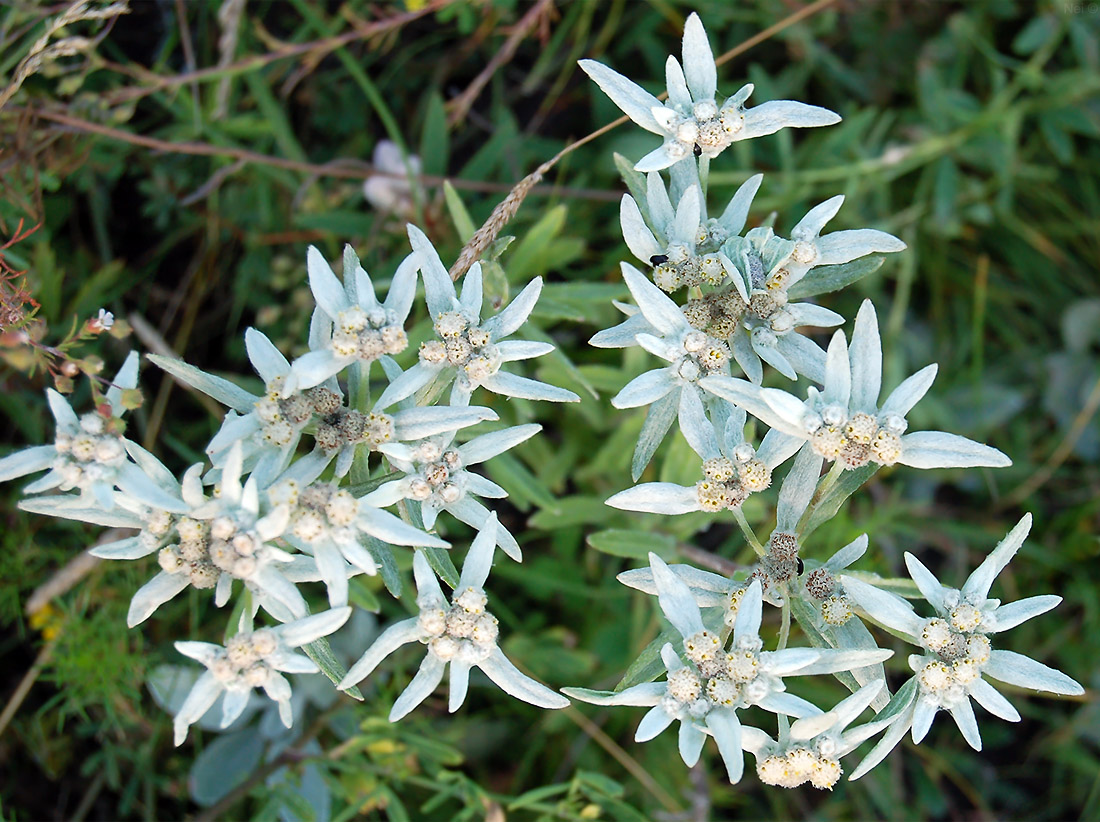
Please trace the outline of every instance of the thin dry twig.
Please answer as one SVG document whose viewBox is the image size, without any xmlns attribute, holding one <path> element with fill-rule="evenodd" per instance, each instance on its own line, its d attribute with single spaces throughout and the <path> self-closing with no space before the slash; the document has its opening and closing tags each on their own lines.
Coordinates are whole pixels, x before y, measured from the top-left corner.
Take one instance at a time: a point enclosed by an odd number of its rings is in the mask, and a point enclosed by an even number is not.
<svg viewBox="0 0 1100 822">
<path fill-rule="evenodd" d="M 555 13 L 553 7 L 553 0 L 538 0 L 514 27 L 512 32 L 501 48 L 489 61 L 484 68 L 461 94 L 451 100 L 447 105 L 450 110 L 448 118 L 448 126 L 452 128 L 466 117 L 471 107 L 485 86 L 498 69 L 513 58 L 520 44 L 536 26 L 544 25 L 548 18 Z"/>
</svg>

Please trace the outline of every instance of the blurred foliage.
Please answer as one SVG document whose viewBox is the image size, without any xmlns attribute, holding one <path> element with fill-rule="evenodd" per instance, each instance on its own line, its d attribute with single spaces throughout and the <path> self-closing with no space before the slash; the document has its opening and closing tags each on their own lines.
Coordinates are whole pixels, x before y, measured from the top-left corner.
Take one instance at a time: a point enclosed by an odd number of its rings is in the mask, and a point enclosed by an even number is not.
<svg viewBox="0 0 1100 822">
<path fill-rule="evenodd" d="M 942 717 L 919 749 L 907 743 L 862 781 L 820 792 L 763 790 L 751 772 L 733 789 L 712 750 L 692 772 L 679 763 L 672 733 L 641 746 L 630 742 L 640 711 L 581 708 L 543 714 L 474 683 L 466 708 L 449 717 L 438 695 L 397 727 L 382 720 L 414 663 L 404 656 L 367 683 L 365 705 L 342 698 L 294 729 L 301 733 L 236 794 L 205 802 L 227 818 L 308 819 L 323 814 L 305 798 L 307 773 L 329 791 L 331 818 L 443 819 L 854 818 L 1097 818 L 1100 814 L 1100 590 L 1096 583 L 1100 498 L 1096 406 L 1100 399 L 1100 221 L 1100 17 L 1093 4 L 1010 1 L 885 3 L 838 0 L 743 53 L 719 71 L 721 92 L 755 82 L 754 102 L 789 97 L 832 108 L 846 118 L 839 126 L 739 143 L 712 165 L 712 205 L 753 172 L 766 173 L 752 221 L 777 213 L 777 229 L 788 230 L 811 205 L 840 192 L 848 199 L 831 228 L 874 225 L 904 238 L 910 249 L 826 304 L 849 317 L 870 296 L 883 316 L 886 384 L 934 360 L 941 376 L 910 422 L 986 440 L 1014 458 L 1012 469 L 945 472 L 882 470 L 809 540 L 808 555 L 821 557 L 866 530 L 876 571 L 899 576 L 902 550 L 913 550 L 943 578 L 960 580 L 1026 510 L 1037 518 L 1031 539 L 998 583 L 1006 597 L 1059 593 L 1064 605 L 1011 633 L 1009 645 L 1062 669 L 1091 689 L 1083 702 L 1014 696 L 1024 722 L 981 721 L 986 751 L 975 755 Z M 535 4 L 515 1 L 248 3 L 235 24 L 230 3 L 139 2 L 112 22 L 82 21 L 58 34 L 88 40 L 73 53 L 51 52 L 0 108 L 0 241 L 14 235 L 20 218 L 40 229 L 6 250 L 55 339 L 102 307 L 131 322 L 145 348 L 160 341 L 206 370 L 249 375 L 242 330 L 257 324 L 290 356 L 303 351 L 310 306 L 303 261 L 310 242 L 334 260 L 346 241 L 382 279 L 406 252 L 402 217 L 370 209 L 361 190 L 375 144 L 387 138 L 422 158 L 424 175 L 408 207 L 449 260 L 515 182 L 566 145 L 619 115 L 574 66 L 578 57 L 596 57 L 659 90 L 665 55 L 677 49 L 684 16 L 697 8 L 722 54 L 798 8 L 765 0 L 567 0 L 514 29 Z M 618 316 L 610 300 L 625 297 L 616 264 L 629 255 L 618 231 L 615 151 L 635 160 L 654 146 L 654 136 L 621 127 L 568 155 L 531 195 L 504 232 L 517 240 L 501 254 L 491 290 L 502 299 L 536 273 L 548 279 L 530 335 L 559 345 L 535 375 L 580 392 L 583 403 L 563 409 L 490 397 L 505 421 L 542 421 L 546 433 L 487 466 L 489 475 L 512 492 L 501 514 L 525 548 L 524 565 L 500 564 L 491 583 L 509 655 L 551 683 L 611 687 L 660 629 L 653 602 L 614 581 L 652 549 L 670 559 L 691 546 L 737 562 L 748 557 L 740 532 L 723 517 L 627 515 L 601 503 L 629 483 L 629 457 L 643 414 L 613 410 L 606 399 L 647 365 L 644 351 L 593 351 L 585 340 Z M 98 564 L 29 624 L 23 610 L 31 594 L 97 538 L 92 528 L 34 519 L 15 510 L 16 488 L 5 488 L 0 573 L 0 691 L 6 703 L 29 670 L 38 678 L 0 738 L 0 795 L 5 819 L 178 818 L 196 811 L 192 766 L 230 736 L 198 731 L 182 750 L 171 747 L 170 721 L 145 686 L 151 670 L 180 661 L 171 639 L 216 637 L 223 619 L 204 596 L 180 597 L 135 632 L 125 629 L 125 605 L 153 562 Z M 142 372 L 147 403 L 132 415 L 135 435 L 178 471 L 197 458 L 219 419 L 152 369 Z M 0 384 L 10 446 L 43 442 L 52 434 L 42 395 L 50 377 L 3 367 Z M 0 9 L 0 77 L 12 77 L 60 7 L 15 1 Z M 696 469 L 684 442 L 669 438 L 646 477 L 673 480 Z M 464 111 L 453 104 L 513 35 L 520 41 Z M 356 595 L 391 618 L 400 611 L 373 578 Z M 774 514 L 775 492 L 753 496 L 745 515 L 764 529 Z M 129 345 L 103 335 L 90 344 L 111 371 Z M 800 695 L 829 704 L 844 693 L 834 682 L 799 683 Z"/>
</svg>

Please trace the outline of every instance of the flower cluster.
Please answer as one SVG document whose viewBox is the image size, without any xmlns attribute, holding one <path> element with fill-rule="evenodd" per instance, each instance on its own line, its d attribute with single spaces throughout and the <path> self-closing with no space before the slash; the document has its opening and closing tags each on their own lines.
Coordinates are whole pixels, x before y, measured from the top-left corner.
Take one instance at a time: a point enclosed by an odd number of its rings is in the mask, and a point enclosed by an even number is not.
<svg viewBox="0 0 1100 822">
<path fill-rule="evenodd" d="M 906 244 L 879 229 L 823 231 L 845 199 L 838 195 L 814 207 L 783 237 L 770 224 L 746 228 L 762 175 L 750 176 L 716 218 L 708 217 L 706 198 L 710 161 L 731 143 L 789 127 L 830 125 L 840 118 L 822 109 L 784 100 L 744 109 L 750 86 L 718 105 L 715 62 L 700 21 L 693 13 L 684 28 L 682 64 L 670 56 L 667 65 L 668 102 L 664 104 L 605 65 L 582 60 L 582 68 L 636 124 L 665 138 L 663 146 L 640 160 L 619 207 L 624 243 L 652 277 L 624 261 L 621 274 L 636 305 L 618 305 L 627 319 L 594 335 L 590 344 L 604 348 L 641 347 L 664 362 L 628 382 L 611 401 L 618 408 L 650 407 L 634 451 L 633 480 L 638 481 L 673 422 L 700 460 L 700 480 L 691 486 L 647 481 L 612 495 L 606 503 L 620 509 L 668 515 L 730 512 L 754 550 L 756 563 L 728 577 L 650 555 L 650 566 L 620 573 L 622 583 L 655 596 L 671 628 L 662 635 L 663 682 L 632 680 L 615 692 L 564 689 L 577 699 L 598 704 L 650 707 L 638 726 L 635 741 L 650 739 L 678 720 L 680 756 L 689 767 L 698 761 L 706 736 L 713 736 L 732 783 L 742 778 L 743 750 L 754 754 L 760 781 L 772 786 L 832 789 L 844 772 L 840 760 L 875 735 L 886 732 L 850 778 L 858 778 L 881 760 L 908 730 L 919 743 L 940 708 L 950 712 L 970 745 L 981 747 L 970 698 L 995 715 L 1014 722 L 1020 716 L 985 678 L 1060 694 L 1081 693 L 1078 683 L 1034 660 L 993 646 L 993 636 L 1057 605 L 1059 597 L 1040 596 L 1005 605 L 987 597 L 994 577 L 1021 545 L 1031 522 L 1027 516 L 959 590 L 944 587 L 912 554 L 905 557 L 916 589 L 937 615 L 921 619 L 907 600 L 874 584 L 879 578 L 851 569 L 869 548 L 863 534 L 823 561 L 804 555 L 812 531 L 880 466 L 935 468 L 1008 466 L 1009 458 L 993 447 L 941 431 L 910 432 L 906 416 L 931 386 L 937 366 L 926 366 L 881 399 L 883 356 L 875 308 L 864 301 L 849 338 L 838 329 L 825 350 L 799 329 L 842 326 L 844 317 L 805 299 L 835 290 L 877 269 L 883 254 L 903 251 Z M 891 696 L 883 663 L 893 652 L 880 649 L 865 620 L 906 638 L 922 650 L 907 660 L 915 675 Z M 788 677 L 830 672 L 853 693 L 826 711 L 786 690 Z M 759 540 L 741 509 L 748 497 L 779 484 L 775 526 L 767 540 Z M 738 713 L 751 705 L 779 715 L 777 735 L 743 724 Z M 767 651 L 761 627 L 765 602 L 781 610 L 778 647 Z M 810 381 L 796 392 L 764 386 L 765 365 L 790 381 Z M 787 648 L 792 617 L 815 648 Z M 769 429 L 754 447 L 748 417 Z M 875 716 L 849 728 L 869 708 Z M 774 478 L 793 456 L 781 484 Z"/>
<path fill-rule="evenodd" d="M 538 424 L 519 425 L 458 438 L 461 430 L 499 419 L 493 410 L 469 404 L 478 387 L 508 396 L 557 401 L 577 401 L 575 393 L 503 370 L 501 366 L 553 351 L 549 343 L 508 339 L 525 325 L 538 299 L 542 281 L 534 281 L 496 315 L 484 318 L 481 273 L 477 264 L 466 274 L 460 297 L 430 241 L 418 228 L 407 227 L 413 251 L 396 268 L 384 300 L 350 248 L 345 251 L 342 283 L 316 247 L 307 252 L 309 283 L 317 305 L 311 320 L 308 352 L 291 362 L 261 332 L 249 328 L 244 337 L 249 358 L 265 389 L 258 395 L 177 359 L 155 356 L 150 359 L 178 380 L 229 407 L 220 429 L 205 449 L 210 464 L 195 464 L 178 481 L 154 455 L 124 437 L 123 392 L 136 389 L 139 360 L 133 353 L 93 411 L 79 417 L 58 393 L 47 392 L 57 425 L 56 442 L 0 458 L 0 481 L 48 469 L 46 476 L 26 487 L 25 510 L 135 530 L 135 535 L 93 549 L 100 558 L 136 560 L 155 554 L 160 571 L 135 593 L 127 620 L 134 627 L 187 588 L 212 590 L 216 607 L 226 606 L 238 592 L 241 623 L 224 646 L 179 641 L 176 648 L 207 667 L 176 714 L 176 744 L 224 693 L 222 727 L 238 718 L 256 687 L 277 703 L 284 723 L 291 723 L 290 684 L 282 674 L 324 673 L 347 689 L 369 674 L 404 623 L 389 628 L 349 674 L 332 667 L 324 639 L 349 619 L 350 577 L 382 571 L 391 590 L 399 590 L 393 547 L 416 547 L 413 562 L 421 610 L 414 635 L 429 645 L 429 658 L 392 713 L 397 720 L 438 686 L 445 663 L 451 662 L 452 710 L 461 704 L 473 665 L 513 696 L 546 708 L 564 707 L 566 700 L 518 671 L 497 647 L 498 620 L 486 611 L 485 583 L 496 544 L 517 562 L 522 558 L 519 544 L 477 497 L 503 498 L 508 491 L 470 469 L 520 444 L 542 430 Z M 449 605 L 434 575 L 455 573 L 443 550 L 451 545 L 432 531 L 450 532 L 441 511 L 478 531 Z M 422 277 L 429 316 L 439 339 L 425 343 L 406 371 L 399 362 L 408 347 L 407 324 Z M 323 582 L 330 610 L 311 616 L 305 583 Z M 371 372 L 376 362 L 388 384 L 374 403 L 370 400 Z M 254 629 L 253 621 L 260 607 L 279 625 Z M 447 403 L 436 401 L 453 381 Z M 305 646 L 309 658 L 289 652 Z"/>
</svg>

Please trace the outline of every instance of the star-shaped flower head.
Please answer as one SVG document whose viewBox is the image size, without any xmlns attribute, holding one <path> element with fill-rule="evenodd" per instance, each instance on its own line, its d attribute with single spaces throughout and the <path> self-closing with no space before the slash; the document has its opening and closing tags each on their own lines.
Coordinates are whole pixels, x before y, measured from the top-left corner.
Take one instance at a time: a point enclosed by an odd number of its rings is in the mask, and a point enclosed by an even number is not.
<svg viewBox="0 0 1100 822">
<path fill-rule="evenodd" d="M 667 366 L 648 371 L 629 382 L 611 401 L 616 408 L 630 408 L 653 404 L 653 408 L 643 428 L 635 454 L 633 468 L 634 480 L 638 478 L 675 418 L 679 416 L 683 427 L 685 417 L 690 414 L 684 403 L 700 404 L 703 396 L 699 380 L 710 374 L 728 374 L 730 354 L 728 346 L 691 327 L 680 308 L 634 267 L 624 261 L 621 265 L 624 278 L 641 314 L 654 333 L 636 332 L 635 343 L 668 362 Z M 616 344 L 604 331 L 590 341 L 594 346 Z"/>
<path fill-rule="evenodd" d="M 387 507 L 403 499 L 419 502 L 425 527 L 429 529 L 434 527 L 439 511 L 445 510 L 457 519 L 476 529 L 483 529 L 491 514 L 475 497 L 504 498 L 508 493 L 491 480 L 466 470 L 470 466 L 486 461 L 527 440 L 541 430 L 541 424 L 526 424 L 486 433 L 457 446 L 453 444 L 454 434 L 447 434 L 427 439 L 415 444 L 397 444 L 382 446 L 381 450 L 394 468 L 406 474 L 403 478 L 386 483 L 363 498 L 365 504 L 377 507 Z M 498 545 L 513 559 L 521 561 L 521 550 L 514 537 L 504 527 L 494 528 Z"/>
<path fill-rule="evenodd" d="M 450 400 L 452 406 L 467 405 L 474 389 L 480 386 L 500 395 L 558 402 L 574 402 L 580 399 L 573 392 L 500 370 L 504 363 L 541 356 L 554 350 L 549 343 L 503 339 L 518 331 L 528 319 L 543 287 L 541 278 L 534 279 L 499 314 L 481 321 L 483 294 L 481 265 L 475 263 L 465 275 L 460 299 L 454 284 L 431 242 L 418 228 L 410 224 L 407 231 L 425 283 L 427 305 L 438 339 L 422 343 L 417 364 L 392 381 L 379 399 L 378 408 L 386 408 L 438 380 L 440 388 L 454 379 Z"/>
<path fill-rule="evenodd" d="M 511 696 L 539 707 L 553 709 L 567 707 L 568 700 L 519 671 L 504 655 L 498 646 L 498 620 L 486 610 L 487 602 L 484 585 L 491 567 L 496 541 L 497 520 L 494 512 L 473 542 L 463 565 L 458 586 L 448 602 L 425 557 L 418 550 L 414 557 L 413 569 L 417 587 L 419 616 L 393 624 L 385 630 L 352 667 L 338 687 L 345 690 L 366 678 L 385 657 L 404 644 L 418 641 L 427 646 L 427 654 L 416 675 L 394 704 L 389 716 L 390 721 L 400 720 L 431 694 L 440 683 L 446 666 L 450 663 L 449 712 L 455 712 L 465 700 L 471 667 L 478 667 L 499 687 Z"/>
<path fill-rule="evenodd" d="M 879 763 L 910 729 L 914 743 L 919 743 L 928 731 L 938 710 L 949 711 L 969 745 L 980 751 L 981 739 L 970 698 L 994 715 L 1012 722 L 1021 720 L 1017 711 L 986 679 L 992 679 L 1025 688 L 1065 695 L 1082 695 L 1082 685 L 1062 673 L 1021 654 L 993 648 L 992 637 L 1056 607 L 1062 598 L 1054 595 L 1036 596 L 1006 604 L 987 596 L 994 580 L 1021 547 L 1031 527 L 1031 517 L 1028 513 L 957 590 L 945 586 L 911 553 L 904 554 L 907 567 L 923 596 L 937 614 L 932 618 L 918 617 L 909 601 L 849 576 L 840 577 L 849 598 L 872 619 L 921 648 L 923 653 L 908 657 L 915 676 L 898 691 L 887 711 L 896 716 L 893 726 L 852 775 L 855 780 Z"/>
<path fill-rule="evenodd" d="M 215 602 L 220 608 L 230 599 L 234 578 L 243 581 L 253 592 L 257 602 L 278 619 L 289 621 L 307 613 L 305 602 L 293 581 L 275 566 L 291 562 L 292 556 L 271 543 L 286 529 L 288 511 L 278 508 L 261 517 L 259 486 L 253 476 L 241 484 L 241 447 L 237 445 L 230 448 L 214 498 L 204 497 L 200 476 L 201 466 L 193 466 L 184 477 L 181 493 L 187 512 L 170 523 L 156 519 L 154 534 L 165 542 L 174 534 L 178 541 L 161 548 L 157 557 L 161 571 L 134 595 L 127 618 L 129 626 L 133 627 L 146 619 L 160 606 L 190 586 L 200 589 L 215 589 Z M 108 552 L 108 558 L 130 558 L 129 553 Z M 148 543 L 133 547 L 135 552 L 146 550 Z"/>
<path fill-rule="evenodd" d="M 402 261 L 394 275 L 385 302 L 378 301 L 370 278 L 349 246 L 344 253 L 344 284 L 340 282 L 320 252 L 312 245 L 307 252 L 307 266 L 310 284 L 320 315 L 315 314 L 314 320 L 317 330 L 311 329 L 311 351 L 295 361 L 283 388 L 283 396 L 321 384 L 354 363 L 370 366 L 375 361 L 404 351 L 408 343 L 404 328 L 415 294 L 419 258 L 412 253 Z"/>
<path fill-rule="evenodd" d="M 902 382 L 880 405 L 878 400 L 881 386 L 882 354 L 877 319 L 873 305 L 867 299 L 858 312 L 850 348 L 842 331 L 835 332 L 828 350 L 823 390 L 810 386 L 805 402 L 782 390 L 755 386 L 742 380 L 710 377 L 701 381 L 701 387 L 740 406 L 770 426 L 811 443 L 813 450 L 827 460 L 839 460 L 850 470 L 872 462 L 882 465 L 900 464 L 918 468 L 976 467 L 1005 467 L 1012 463 L 1001 451 L 957 435 L 937 431 L 906 433 L 906 415 L 923 396 L 935 378 L 937 366 L 931 364 Z"/>
<path fill-rule="evenodd" d="M 717 68 L 705 31 L 697 14 L 693 13 L 686 20 L 682 48 L 683 66 L 671 55 L 665 63 L 668 99 L 665 104 L 630 80 L 601 63 L 591 60 L 580 60 L 579 65 L 600 87 L 611 100 L 639 126 L 664 138 L 663 145 L 644 157 L 635 167 L 639 172 L 659 171 L 695 153 L 712 159 L 734 142 L 771 134 L 785 127 L 812 127 L 836 124 L 841 118 L 829 110 L 792 101 L 772 101 L 747 110 L 744 105 L 754 88 L 749 83 L 719 106 L 717 99 Z"/>
<path fill-rule="evenodd" d="M 781 718 L 779 740 L 774 740 L 761 730 L 745 726 L 742 731 L 742 746 L 756 758 L 757 775 L 766 785 L 794 788 L 808 781 L 816 788 L 831 790 L 843 773 L 839 760 L 865 741 L 889 725 L 892 719 L 876 720 L 848 730 L 848 726 L 881 694 L 884 682 L 878 681 L 864 686 L 826 713 L 799 719 L 789 727 Z"/>
<path fill-rule="evenodd" d="M 695 393 L 685 394 L 681 398 L 681 429 L 690 445 L 703 460 L 701 480 L 693 486 L 686 487 L 667 482 L 644 483 L 616 494 L 607 500 L 607 504 L 620 509 L 670 515 L 701 511 L 716 512 L 740 507 L 750 494 L 761 491 L 770 486 L 773 470 L 790 456 L 801 445 L 800 441 L 776 431 L 769 431 L 758 450 L 746 441 L 744 435 L 746 416 L 745 411 L 721 403 L 715 404 L 715 423 L 706 418 L 702 402 Z M 728 412 L 721 432 L 717 430 L 723 412 Z"/>
<path fill-rule="evenodd" d="M 288 468 L 302 434 L 312 425 L 316 448 L 312 458 L 320 462 L 319 471 L 335 458 L 335 476 L 340 479 L 349 472 L 357 446 L 363 444 L 375 451 L 382 443 L 414 440 L 497 418 L 491 409 L 430 407 L 403 409 L 388 415 L 377 407 L 365 414 L 346 405 L 337 379 L 333 376 L 320 385 L 284 394 L 292 369 L 289 362 L 264 334 L 250 327 L 244 337 L 252 366 L 265 383 L 265 394 L 256 396 L 219 377 L 207 373 L 180 360 L 150 355 L 151 360 L 180 380 L 230 407 L 221 427 L 205 450 L 214 466 L 205 481 L 217 482 L 221 465 L 233 444 L 241 443 L 244 470 L 255 476 L 261 485 L 269 485 Z M 311 344 L 318 349 L 328 322 L 319 311 L 311 325 Z"/>
<path fill-rule="evenodd" d="M 65 398 L 52 388 L 46 391 L 49 407 L 56 423 L 55 444 L 29 447 L 0 459 L 0 483 L 48 469 L 47 474 L 23 488 L 26 494 L 37 494 L 55 489 L 80 492 L 67 502 L 79 508 L 111 511 L 116 505 L 115 488 L 136 503 L 181 512 L 187 507 L 151 479 L 129 455 L 128 450 L 141 448 L 123 437 L 123 391 L 136 388 L 139 360 L 137 353 L 130 353 L 104 397 L 105 403 L 91 412 L 78 416 Z"/>
<path fill-rule="evenodd" d="M 737 711 L 753 705 L 784 716 L 807 717 L 822 713 L 814 704 L 787 692 L 783 677 L 816 673 L 830 673 L 879 662 L 893 654 L 888 650 L 854 650 L 786 649 L 772 652 L 764 651 L 759 632 L 762 616 L 762 593 L 759 581 L 754 579 L 745 590 L 737 612 L 730 650 L 726 650 L 719 634 L 705 627 L 697 602 L 687 584 L 655 554 L 650 554 L 651 568 L 661 610 L 683 640 L 683 659 L 670 643 L 662 648 L 662 659 L 668 672 L 667 681 L 635 685 L 618 692 L 604 692 L 573 688 L 563 689 L 567 695 L 595 704 L 652 706 L 637 728 L 636 742 L 653 738 L 676 720 L 680 721 L 679 748 L 682 759 L 690 768 L 698 761 L 706 734 L 714 736 L 732 784 L 738 782 L 743 772 L 742 731 Z"/>
<path fill-rule="evenodd" d="M 449 547 L 449 543 L 416 528 L 390 513 L 374 506 L 365 498 L 356 498 L 351 492 L 332 483 L 318 481 L 314 474 L 300 478 L 290 476 L 276 483 L 266 494 L 274 509 L 286 508 L 288 521 L 282 537 L 297 549 L 314 556 L 319 572 L 327 587 L 330 607 L 346 606 L 348 599 L 347 562 L 370 576 L 377 572 L 377 562 L 361 541 L 364 534 L 391 545 Z"/>
<path fill-rule="evenodd" d="M 280 716 L 286 728 L 292 725 L 291 685 L 281 673 L 314 674 L 320 669 L 310 659 L 291 650 L 331 634 L 343 625 L 351 614 L 351 608 L 343 607 L 306 617 L 271 628 L 246 630 L 248 614 L 243 615 L 239 632 L 230 638 L 224 646 L 204 642 L 184 641 L 174 643 L 179 652 L 203 664 L 208 669 L 196 681 L 174 720 L 174 743 L 178 746 L 185 740 L 189 727 L 201 718 L 224 691 L 221 727 L 226 728 L 237 719 L 245 708 L 254 688 L 262 688 L 270 699 L 278 703 Z"/>
</svg>

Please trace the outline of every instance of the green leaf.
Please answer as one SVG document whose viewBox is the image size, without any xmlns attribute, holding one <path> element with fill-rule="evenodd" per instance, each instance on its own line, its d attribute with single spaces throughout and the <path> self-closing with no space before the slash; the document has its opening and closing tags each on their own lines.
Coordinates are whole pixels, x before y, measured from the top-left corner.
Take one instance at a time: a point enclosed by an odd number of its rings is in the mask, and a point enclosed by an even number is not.
<svg viewBox="0 0 1100 822">
<path fill-rule="evenodd" d="M 423 553 L 435 573 L 453 589 L 458 588 L 459 574 L 447 550 L 436 547 L 423 547 L 417 549 Z"/>
<path fill-rule="evenodd" d="M 615 691 L 621 691 L 634 685 L 653 681 L 666 670 L 660 655 L 661 648 L 667 643 L 675 644 L 681 641 L 680 635 L 671 629 L 667 629 L 652 640 L 629 667 L 622 679 L 615 687 Z"/>
<path fill-rule="evenodd" d="M 448 168 L 449 152 L 449 135 L 443 98 L 436 90 L 429 95 L 424 117 L 424 122 L 419 145 L 419 154 L 423 174 L 431 176 L 445 176 Z"/>
<path fill-rule="evenodd" d="M 395 561 L 392 549 L 388 544 L 368 535 L 367 540 L 367 546 L 372 556 L 378 564 L 381 577 L 385 586 L 392 596 L 399 599 L 403 591 L 403 583 Z"/>
<path fill-rule="evenodd" d="M 675 541 L 672 537 L 662 534 L 621 529 L 607 529 L 589 535 L 587 539 L 588 545 L 598 551 L 615 556 L 646 560 L 650 551 L 667 560 L 675 555 Z"/>
<path fill-rule="evenodd" d="M 476 231 L 475 225 L 458 193 L 449 181 L 445 181 L 443 185 L 445 200 L 451 219 L 461 240 L 466 243 Z"/>
<path fill-rule="evenodd" d="M 833 517 L 847 499 L 876 473 L 880 466 L 874 462 L 853 470 L 845 470 L 840 477 L 825 494 L 822 498 L 813 503 L 798 526 L 798 532 L 803 540 L 819 526 Z"/>
<path fill-rule="evenodd" d="M 817 267 L 808 272 L 804 278 L 787 289 L 790 300 L 799 300 L 825 293 L 835 292 L 852 284 L 878 270 L 884 262 L 884 256 L 870 255 L 845 264 Z"/>
<path fill-rule="evenodd" d="M 560 262 L 549 248 L 553 239 L 564 226 L 568 208 L 563 204 L 559 204 L 548 211 L 531 227 L 523 238 L 510 253 L 508 259 L 508 271 L 513 279 L 523 280 L 543 273 Z"/>
<path fill-rule="evenodd" d="M 302 647 L 307 656 L 319 667 L 321 672 L 335 684 L 339 684 L 346 676 L 347 671 L 335 656 L 327 639 L 323 637 Z M 364 700 L 362 694 L 357 687 L 351 687 L 346 690 L 347 694 L 360 701 Z"/>
<path fill-rule="evenodd" d="M 621 154 L 614 153 L 613 158 L 615 165 L 630 193 L 643 211 L 647 211 L 647 183 L 645 175 L 635 170 L 633 163 Z"/>
<path fill-rule="evenodd" d="M 206 807 L 212 805 L 244 782 L 261 761 L 265 742 L 264 738 L 252 728 L 218 737 L 200 753 L 191 769 L 188 780 L 191 796 L 197 804 Z"/>
</svg>

